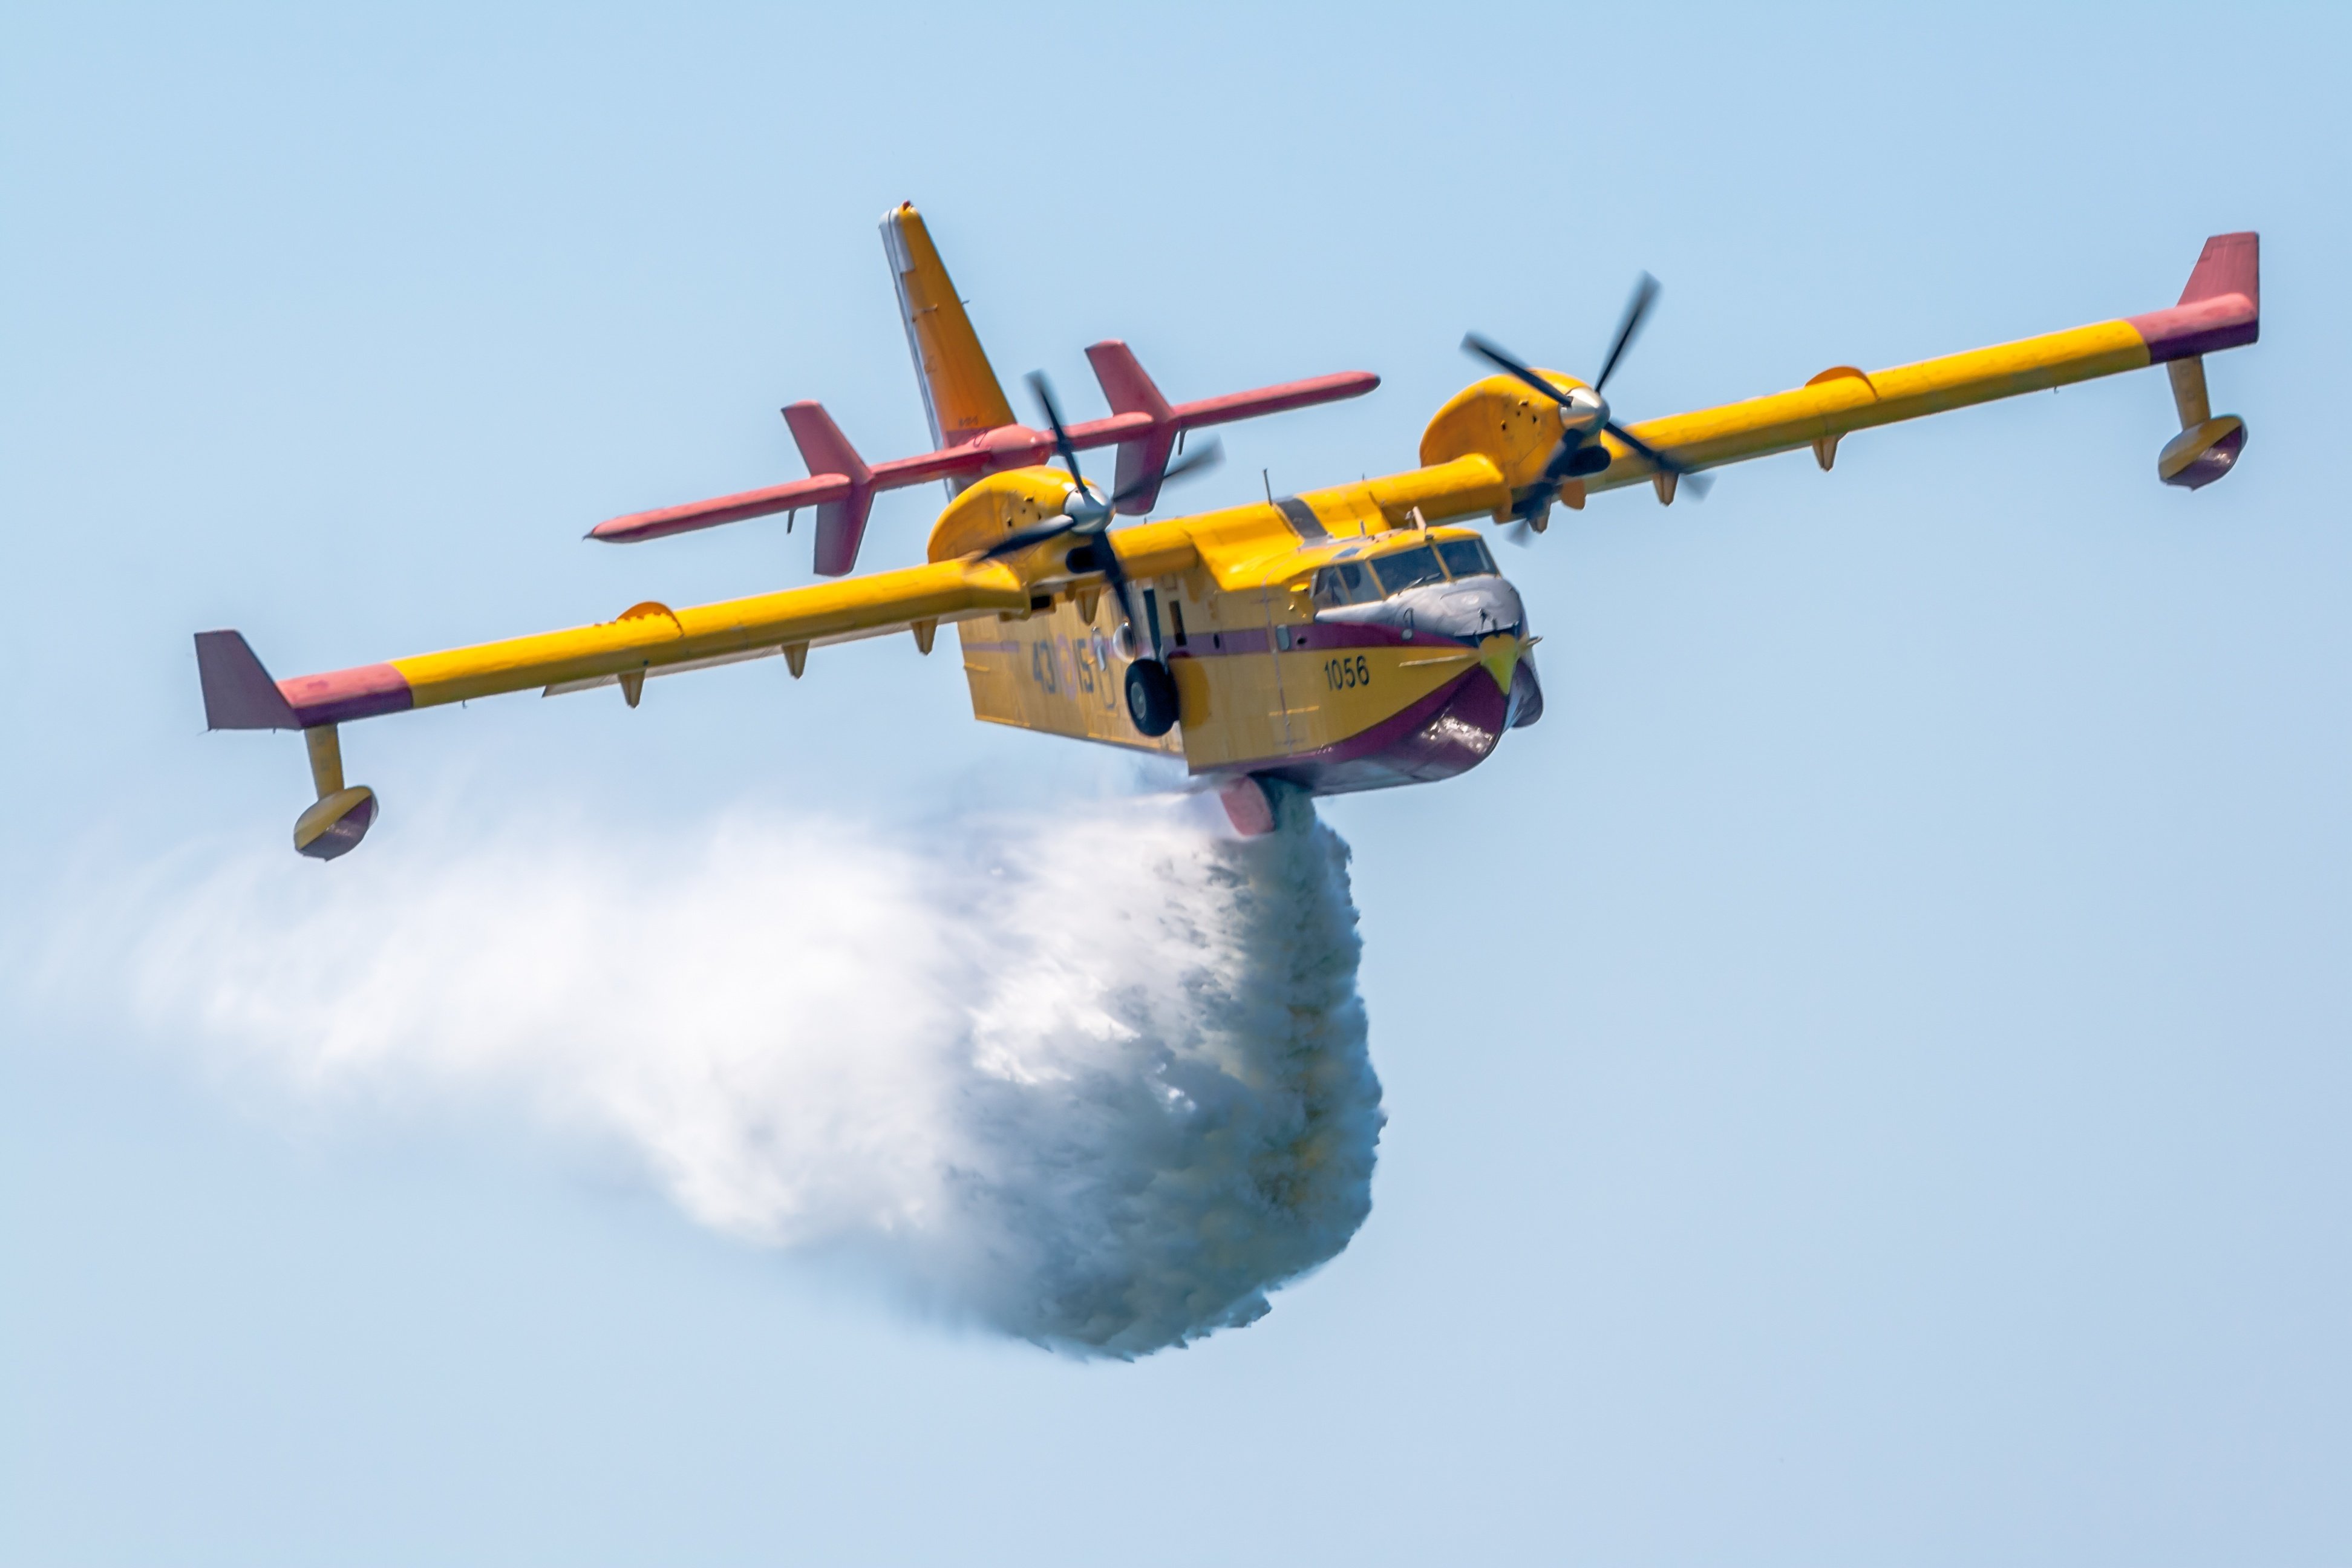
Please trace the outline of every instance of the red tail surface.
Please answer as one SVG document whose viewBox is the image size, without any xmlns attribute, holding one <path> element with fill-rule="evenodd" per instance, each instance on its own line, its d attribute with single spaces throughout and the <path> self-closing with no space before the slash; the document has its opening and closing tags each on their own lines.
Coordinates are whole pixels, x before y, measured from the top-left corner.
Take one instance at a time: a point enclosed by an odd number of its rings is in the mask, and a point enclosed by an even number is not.
<svg viewBox="0 0 2352 1568">
<path fill-rule="evenodd" d="M 882 226 L 893 281 L 937 447 L 930 452 L 866 467 L 819 405 L 802 401 L 783 410 L 810 476 L 790 483 L 611 519 L 592 530 L 589 537 L 609 542 L 634 542 L 805 507 L 818 509 L 814 570 L 837 576 L 853 571 L 875 494 L 942 479 L 952 492 L 984 474 L 1045 464 L 1055 450 L 1050 434 L 1016 423 L 920 216 L 909 204 L 887 213 Z M 1156 503 L 1160 479 L 1185 430 L 1361 395 L 1380 384 L 1370 372 L 1347 372 L 1180 405 L 1170 405 L 1125 343 L 1109 339 L 1086 351 L 1113 413 L 1070 427 L 1067 434 L 1077 449 L 1118 447 L 1117 489 L 1139 487 L 1120 510 L 1140 516 Z"/>
<path fill-rule="evenodd" d="M 853 569 L 871 508 L 875 477 L 824 408 L 815 401 L 801 401 L 781 411 L 813 478 L 836 478 L 845 481 L 846 489 L 839 498 L 826 500 L 818 505 L 814 570 L 822 575 L 844 575 Z"/>
</svg>

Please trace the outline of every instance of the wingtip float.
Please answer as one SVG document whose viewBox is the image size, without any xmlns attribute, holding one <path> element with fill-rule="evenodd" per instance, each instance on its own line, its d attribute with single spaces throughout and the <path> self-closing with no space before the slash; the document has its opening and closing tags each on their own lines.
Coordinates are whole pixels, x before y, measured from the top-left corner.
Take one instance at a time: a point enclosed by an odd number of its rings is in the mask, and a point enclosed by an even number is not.
<svg viewBox="0 0 2352 1568">
<path fill-rule="evenodd" d="M 1416 468 L 1374 479 L 1112 531 L 1214 452 L 1176 453 L 1185 430 L 1368 392 L 1378 380 L 1358 372 L 1184 405 L 1169 405 L 1120 342 L 1087 351 L 1112 416 L 1070 425 L 1038 376 L 1044 429 L 1017 424 L 913 207 L 886 216 L 884 237 L 936 449 L 869 468 L 814 402 L 784 410 L 812 476 L 791 484 L 612 521 L 591 537 L 631 542 L 808 505 L 818 510 L 817 569 L 840 580 L 697 607 L 638 603 L 606 623 L 283 680 L 273 679 L 236 631 L 196 634 L 208 728 L 301 730 L 318 797 L 296 823 L 296 849 L 324 861 L 356 847 L 379 813 L 373 791 L 344 783 L 338 726 L 353 720 L 536 687 L 549 696 L 612 685 L 635 708 L 647 677 L 780 654 L 797 679 L 814 646 L 905 632 L 928 654 L 940 626 L 957 626 L 976 718 L 1171 755 L 1220 796 L 1240 831 L 1266 828 L 1265 780 L 1326 795 L 1442 779 L 1467 770 L 1543 710 L 1525 605 L 1468 521 L 1541 532 L 1555 501 L 1578 510 L 1593 493 L 1648 480 L 1663 503 L 1726 464 L 1809 447 L 1824 470 L 1853 431 L 2131 370 L 2166 366 L 2181 428 L 2158 453 L 2158 478 L 2191 491 L 2229 474 L 2245 447 L 2243 419 L 2212 414 L 2203 357 L 2259 338 L 2259 238 L 2245 232 L 2210 238 L 2178 303 L 2160 310 L 1879 371 L 1836 365 L 1788 392 L 1627 425 L 1613 417 L 1604 389 L 1656 295 L 1639 288 L 1592 382 L 1534 368 L 1474 334 L 1464 346 L 1498 370 L 1447 402 L 1426 427 Z M 849 577 L 874 493 L 937 477 L 951 489 L 921 564 Z M 1083 478 L 1079 451 L 1117 446 L 1117 479 L 1105 489 Z"/>
</svg>

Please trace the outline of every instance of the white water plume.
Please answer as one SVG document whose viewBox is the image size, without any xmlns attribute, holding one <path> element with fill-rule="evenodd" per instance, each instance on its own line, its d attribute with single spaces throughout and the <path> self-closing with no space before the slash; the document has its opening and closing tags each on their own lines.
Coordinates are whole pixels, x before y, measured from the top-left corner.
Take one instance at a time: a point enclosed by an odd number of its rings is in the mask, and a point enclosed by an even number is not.
<svg viewBox="0 0 2352 1568">
<path fill-rule="evenodd" d="M 275 849 L 213 874 L 149 912 L 131 970 L 142 1014 L 325 1102 L 493 1102 L 573 1133 L 617 1141 L 689 1216 L 735 1238 L 862 1258 L 922 1303 L 1068 1352 L 1136 1356 L 1262 1316 L 1269 1289 L 1335 1257 L 1366 1216 L 1381 1113 L 1355 979 L 1359 951 L 1343 844 L 1301 800 L 1285 800 L 1276 833 L 1241 842 L 1202 826 L 1196 806 L 1162 797 L 1074 809 L 1047 820 L 973 824 L 935 843 L 889 839 L 850 824 L 731 819 L 680 855 L 545 844 L 392 854 L 380 843 L 325 870 Z"/>
</svg>

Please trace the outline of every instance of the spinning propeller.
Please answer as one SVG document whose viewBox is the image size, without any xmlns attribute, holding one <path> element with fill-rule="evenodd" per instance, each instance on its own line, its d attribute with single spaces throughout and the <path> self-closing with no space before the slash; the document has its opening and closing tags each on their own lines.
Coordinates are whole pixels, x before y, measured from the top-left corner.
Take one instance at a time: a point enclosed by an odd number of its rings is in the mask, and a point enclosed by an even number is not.
<svg viewBox="0 0 2352 1568">
<path fill-rule="evenodd" d="M 1150 475 L 1106 498 L 1097 494 L 1085 480 L 1049 381 L 1042 372 L 1032 372 L 1026 379 L 1047 417 L 1056 450 L 1075 481 L 1066 496 L 1064 513 L 1013 532 L 982 553 L 989 561 L 1011 555 L 1065 534 L 1083 535 L 1095 564 L 1106 576 L 1131 638 L 1135 621 L 1124 567 L 1105 537 L 1118 506 L 1145 489 L 1205 470 L 1221 460 L 1221 445 L 1213 438 L 1169 463 L 1159 476 Z M 1156 655 L 1156 649 L 1138 649 L 1141 653 Z"/>
<path fill-rule="evenodd" d="M 1639 331 L 1660 287 L 1646 271 L 1638 280 L 1599 373 L 1591 385 L 1560 390 L 1526 363 L 1475 332 L 1465 335 L 1462 347 L 1522 382 L 1558 406 L 1563 437 L 1535 484 L 1512 510 L 1516 523 L 1509 536 L 1523 545 L 1529 526 L 1538 527 L 1564 482 L 1606 470 L 1612 457 L 1600 439 L 1604 432 L 1703 499 L 1713 480 L 1634 436 L 1613 420 L 1602 391 Z"/>
</svg>

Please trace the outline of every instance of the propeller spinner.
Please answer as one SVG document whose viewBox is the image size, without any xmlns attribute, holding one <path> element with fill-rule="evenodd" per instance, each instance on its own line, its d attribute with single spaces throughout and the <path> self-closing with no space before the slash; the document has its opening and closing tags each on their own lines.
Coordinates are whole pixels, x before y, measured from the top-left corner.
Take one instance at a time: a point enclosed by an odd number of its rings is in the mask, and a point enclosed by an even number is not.
<svg viewBox="0 0 2352 1568">
<path fill-rule="evenodd" d="M 1462 347 L 1530 387 L 1556 405 L 1562 433 L 1559 443 L 1537 480 L 1514 506 L 1512 539 L 1524 545 L 1529 527 L 1538 530 L 1566 481 L 1602 472 L 1612 459 L 1600 437 L 1604 432 L 1703 499 L 1713 480 L 1633 435 L 1615 422 L 1602 391 L 1640 330 L 1660 289 L 1655 279 L 1645 271 L 1635 285 L 1599 373 L 1591 385 L 1562 390 L 1498 345 L 1475 332 L 1465 335 Z"/>
</svg>

